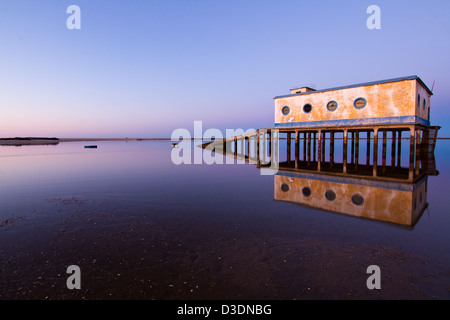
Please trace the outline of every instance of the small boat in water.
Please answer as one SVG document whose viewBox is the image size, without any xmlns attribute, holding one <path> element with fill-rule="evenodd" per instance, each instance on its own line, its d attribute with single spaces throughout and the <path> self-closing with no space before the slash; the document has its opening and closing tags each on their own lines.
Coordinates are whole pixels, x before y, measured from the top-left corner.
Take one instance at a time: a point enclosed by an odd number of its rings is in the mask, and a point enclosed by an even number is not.
<svg viewBox="0 0 450 320">
<path fill-rule="evenodd" d="M 171 147 L 172 145 L 172 148 L 178 148 L 178 143 L 172 143 Z"/>
<path fill-rule="evenodd" d="M 84 146 L 84 148 L 93 149 L 97 149 L 97 145 L 86 145 L 88 146 Z"/>
</svg>

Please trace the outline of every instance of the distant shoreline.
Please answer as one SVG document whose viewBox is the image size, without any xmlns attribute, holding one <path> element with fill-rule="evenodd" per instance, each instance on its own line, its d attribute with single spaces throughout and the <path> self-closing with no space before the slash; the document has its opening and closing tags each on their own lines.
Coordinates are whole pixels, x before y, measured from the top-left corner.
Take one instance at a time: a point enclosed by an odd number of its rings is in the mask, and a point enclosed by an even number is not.
<svg viewBox="0 0 450 320">
<path fill-rule="evenodd" d="M 57 138 L 35 137 L 17 137 L 13 138 L 0 138 L 0 146 L 12 146 L 33 145 L 55 145 L 59 144 L 60 140 Z"/>
<path fill-rule="evenodd" d="M 112 141 L 171 141 L 171 138 L 56 138 L 34 137 L 17 137 L 15 138 L 0 138 L 0 146 L 12 146 L 35 145 L 57 145 L 62 142 L 79 142 Z M 438 137 L 437 140 L 450 140 L 450 137 Z M 189 139 L 181 139 L 184 140 L 199 140 L 204 141 L 200 138 L 191 138 Z M 402 138 L 402 140 L 409 140 L 409 138 Z M 281 140 L 285 140 L 285 138 L 280 138 Z"/>
<path fill-rule="evenodd" d="M 163 140 L 170 141 L 173 139 L 169 138 L 60 138 L 59 141 L 62 142 L 66 142 L 89 141 L 152 141 Z M 178 140 L 199 140 L 210 141 L 215 139 L 205 139 L 207 140 L 200 138 L 184 138 Z M 437 140 L 450 140 L 450 137 L 437 137 Z M 403 137 L 402 140 L 408 140 L 411 138 L 407 137 L 407 138 Z M 286 140 L 286 138 L 282 137 L 278 138 L 281 140 Z M 334 139 L 338 140 L 342 140 L 342 138 L 337 137 Z M 366 138 L 360 138 L 360 139 L 364 140 Z M 218 139 L 216 140 L 220 140 L 222 139 Z"/>
<path fill-rule="evenodd" d="M 84 142 L 107 141 L 171 141 L 171 138 L 56 138 L 34 137 L 16 137 L 14 138 L 0 138 L 0 146 L 12 146 L 35 145 L 56 145 L 62 142 Z M 198 138 L 192 138 L 190 140 L 203 140 Z M 190 139 L 183 139 L 188 140 Z"/>
<path fill-rule="evenodd" d="M 72 142 L 91 141 L 170 141 L 173 139 L 171 138 L 60 138 L 59 141 L 62 142 Z M 184 140 L 204 140 L 200 138 L 192 138 L 190 139 L 181 139 Z"/>
</svg>

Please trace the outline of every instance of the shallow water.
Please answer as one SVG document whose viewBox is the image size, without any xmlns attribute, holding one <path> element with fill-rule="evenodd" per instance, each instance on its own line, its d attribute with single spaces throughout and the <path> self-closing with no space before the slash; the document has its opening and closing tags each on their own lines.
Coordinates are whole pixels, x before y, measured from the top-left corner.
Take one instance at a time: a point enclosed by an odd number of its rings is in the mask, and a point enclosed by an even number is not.
<svg viewBox="0 0 450 320">
<path fill-rule="evenodd" d="M 55 146 L 0 147 L 0 299 L 305 299 L 450 299 L 450 235 L 448 231 L 450 199 L 447 186 L 450 176 L 450 140 L 439 140 L 435 154 L 439 176 L 428 176 L 427 197 L 428 207 L 414 224 L 406 226 L 370 218 L 357 218 L 349 215 L 277 200 L 277 176 L 264 175 L 252 164 L 176 165 L 171 162 L 171 141 L 97 142 L 98 149 L 84 149 L 84 142 L 61 143 Z M 68 265 L 79 265 L 82 275 L 81 290 L 69 290 L 66 285 Z M 381 270 L 381 290 L 369 290 L 366 285 L 369 265 L 378 265 Z"/>
</svg>

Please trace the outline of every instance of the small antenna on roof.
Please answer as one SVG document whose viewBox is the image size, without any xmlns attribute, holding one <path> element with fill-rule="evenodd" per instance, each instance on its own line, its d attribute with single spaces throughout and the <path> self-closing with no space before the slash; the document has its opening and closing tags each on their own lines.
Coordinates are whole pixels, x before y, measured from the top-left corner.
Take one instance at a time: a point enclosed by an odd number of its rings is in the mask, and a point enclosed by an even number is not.
<svg viewBox="0 0 450 320">
<path fill-rule="evenodd" d="M 434 88 L 435 84 L 435 80 L 434 80 L 431 91 L 433 93 Z"/>
</svg>

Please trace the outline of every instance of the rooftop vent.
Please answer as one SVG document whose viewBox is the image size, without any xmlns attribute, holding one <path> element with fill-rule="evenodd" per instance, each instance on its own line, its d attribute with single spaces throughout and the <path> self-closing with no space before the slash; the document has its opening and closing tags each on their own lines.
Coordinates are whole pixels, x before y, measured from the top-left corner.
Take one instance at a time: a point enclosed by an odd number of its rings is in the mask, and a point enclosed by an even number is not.
<svg viewBox="0 0 450 320">
<path fill-rule="evenodd" d="M 315 85 L 307 85 L 309 86 L 305 86 L 297 87 L 295 88 L 290 90 L 291 92 L 291 94 L 299 94 L 309 92 L 316 91 Z"/>
</svg>

